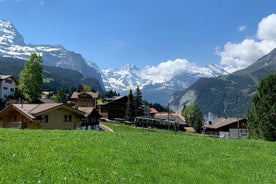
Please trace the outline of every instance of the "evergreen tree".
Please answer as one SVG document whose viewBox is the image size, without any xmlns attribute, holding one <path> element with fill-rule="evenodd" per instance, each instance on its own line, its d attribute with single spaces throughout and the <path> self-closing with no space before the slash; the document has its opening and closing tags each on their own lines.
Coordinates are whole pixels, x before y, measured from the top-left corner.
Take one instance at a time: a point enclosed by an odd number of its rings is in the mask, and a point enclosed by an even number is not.
<svg viewBox="0 0 276 184">
<path fill-rule="evenodd" d="M 250 137 L 256 138 L 260 138 L 266 140 L 272 141 L 276 141 L 276 73 L 268 76 L 262 80 L 261 80 L 257 89 L 257 93 L 253 96 L 252 101 L 253 103 L 252 110 L 247 112 L 248 125 L 249 133 Z"/>
<path fill-rule="evenodd" d="M 184 111 L 183 116 L 184 116 L 188 125 L 193 127 L 194 128 L 196 132 L 200 133 L 201 129 L 202 129 L 203 121 L 203 114 L 199 108 L 196 104 L 190 104 L 192 105 L 187 105 L 184 109 L 183 107 Z"/>
<path fill-rule="evenodd" d="M 67 102 L 67 96 L 66 92 L 64 88 L 61 88 L 57 93 L 57 99 L 59 103 L 61 103 L 66 104 Z"/>
<path fill-rule="evenodd" d="M 120 96 L 120 93 L 115 92 L 117 91 L 110 90 L 106 92 L 105 91 L 105 96 L 103 97 L 110 98 L 111 98 L 115 96 Z"/>
<path fill-rule="evenodd" d="M 135 116 L 142 116 L 144 115 L 143 104 L 142 98 L 142 94 L 138 86 L 136 89 L 135 98 L 134 96 L 135 110 Z"/>
<path fill-rule="evenodd" d="M 43 61 L 42 56 L 40 56 L 35 53 L 31 53 L 29 60 L 26 62 L 25 67 L 21 72 L 20 75 L 19 84 L 19 88 L 22 93 L 23 97 L 29 102 L 41 96 L 43 84 L 42 67 L 42 63 Z"/>
<path fill-rule="evenodd" d="M 128 121 L 133 121 L 134 119 L 135 114 L 134 113 L 134 98 L 131 88 L 128 96 L 128 100 L 126 106 L 126 110 L 125 119 Z"/>
</svg>

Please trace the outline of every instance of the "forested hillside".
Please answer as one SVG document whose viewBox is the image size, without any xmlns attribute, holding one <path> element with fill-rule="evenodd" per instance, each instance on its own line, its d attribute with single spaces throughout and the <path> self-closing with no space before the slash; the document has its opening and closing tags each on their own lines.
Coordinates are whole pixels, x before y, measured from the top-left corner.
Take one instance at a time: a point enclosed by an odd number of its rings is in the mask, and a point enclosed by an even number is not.
<svg viewBox="0 0 276 184">
<path fill-rule="evenodd" d="M 194 102 L 198 105 L 205 115 L 211 113 L 219 117 L 224 116 L 228 116 L 241 117 L 245 116 L 246 110 L 250 108 L 252 104 L 251 99 L 252 95 L 256 92 L 259 81 L 268 75 L 276 72 L 276 48 L 272 52 L 256 61 L 255 63 L 244 69 L 231 74 L 215 78 L 201 78 L 186 90 L 175 93 L 170 103 L 173 108 L 179 111 L 183 108 L 184 105 L 189 103 Z"/>
<path fill-rule="evenodd" d="M 43 80 L 44 78 L 43 86 L 43 90 L 48 90 L 50 91 L 55 90 L 59 90 L 60 88 L 64 88 L 69 90 L 70 91 L 75 90 L 77 89 L 79 85 L 87 85 L 91 86 L 94 90 L 101 92 L 105 91 L 103 90 L 100 83 L 97 79 L 93 78 L 83 78 L 83 76 L 80 72 L 73 70 L 56 67 L 43 65 Z M 3 75 L 14 75 L 18 80 L 19 78 L 20 71 L 24 69 L 25 61 L 26 60 L 22 60 L 13 58 L 0 57 L 0 74 Z"/>
</svg>

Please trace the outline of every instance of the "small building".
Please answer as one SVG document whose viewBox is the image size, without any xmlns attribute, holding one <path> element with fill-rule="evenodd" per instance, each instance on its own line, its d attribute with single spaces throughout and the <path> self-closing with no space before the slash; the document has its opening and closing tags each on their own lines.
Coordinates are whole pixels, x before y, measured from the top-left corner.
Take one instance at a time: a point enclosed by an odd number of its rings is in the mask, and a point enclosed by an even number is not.
<svg viewBox="0 0 276 184">
<path fill-rule="evenodd" d="M 168 129 L 177 131 L 178 130 L 184 130 L 185 132 L 185 128 L 184 128 L 187 124 L 186 125 L 185 119 L 181 114 L 175 113 L 158 113 L 153 116 L 155 117 L 150 116 L 146 117 L 136 117 L 135 119 L 135 123 L 137 127 L 147 127 L 163 129 Z"/>
<path fill-rule="evenodd" d="M 74 102 L 76 106 L 81 107 L 96 107 L 98 96 L 99 98 L 99 93 L 97 92 L 73 92 L 73 93 L 70 98 L 70 100 Z"/>
<path fill-rule="evenodd" d="M 157 115 L 159 112 L 154 108 L 150 108 L 149 111 L 149 116 L 154 117 L 156 113 Z"/>
<path fill-rule="evenodd" d="M 205 134 L 210 136 L 224 138 L 246 138 L 248 137 L 247 120 L 244 118 L 230 118 L 226 117 L 224 118 L 220 118 L 210 122 L 206 123 L 205 127 Z"/>
<path fill-rule="evenodd" d="M 171 113 L 164 112 L 162 113 L 158 113 L 154 114 L 154 118 L 166 120 L 166 119 L 173 122 L 176 122 L 180 129 L 183 130 L 184 130 L 184 127 L 187 126 L 186 120 L 181 114 L 177 113 L 169 112 Z"/>
<path fill-rule="evenodd" d="M 14 96 L 15 92 L 19 91 L 18 90 L 18 88 L 19 82 L 11 75 L 0 75 L 0 102 L 6 102 L 9 96 Z"/>
<path fill-rule="evenodd" d="M 3 109 L 0 113 L 0 127 L 5 128 L 20 128 L 25 129 L 23 128 L 34 129 L 64 129 L 62 130 L 71 129 L 76 129 L 80 127 L 82 122 L 81 121 L 85 114 L 85 112 L 79 110 L 65 105 L 61 103 L 48 103 L 44 104 L 13 104 Z"/>
<path fill-rule="evenodd" d="M 114 119 L 118 118 L 123 119 L 125 118 L 126 109 L 126 105 L 128 100 L 128 97 L 126 96 L 118 96 L 111 99 L 109 99 L 103 103 L 102 104 L 98 104 L 99 112 L 102 117 L 108 119 Z"/>
<path fill-rule="evenodd" d="M 158 113 L 154 114 L 154 117 L 158 119 L 169 119 L 167 120 L 178 122 L 180 124 L 186 125 L 186 121 L 184 117 L 181 114 L 177 113 L 173 113 L 161 112 L 163 113 Z"/>
<path fill-rule="evenodd" d="M 81 129 L 89 130 L 93 129 L 94 130 L 98 130 L 99 128 L 99 121 L 100 115 L 98 111 L 97 111 L 95 107 L 78 107 L 78 110 L 83 112 L 85 113 L 83 118 L 81 120 Z"/>
</svg>

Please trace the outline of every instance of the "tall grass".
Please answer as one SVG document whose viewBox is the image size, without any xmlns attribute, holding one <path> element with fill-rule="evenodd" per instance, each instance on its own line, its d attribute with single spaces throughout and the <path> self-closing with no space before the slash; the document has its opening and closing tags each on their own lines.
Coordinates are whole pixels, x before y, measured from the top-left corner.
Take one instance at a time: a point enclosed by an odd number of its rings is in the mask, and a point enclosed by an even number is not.
<svg viewBox="0 0 276 184">
<path fill-rule="evenodd" d="M 224 140 L 192 135 L 184 133 L 176 133 L 168 131 L 140 130 L 124 126 L 115 126 L 115 133 L 87 131 L 76 131 L 14 130 L 0 129 L 0 183 L 121 183 L 240 183 L 276 183 L 276 143 L 252 140 Z"/>
</svg>

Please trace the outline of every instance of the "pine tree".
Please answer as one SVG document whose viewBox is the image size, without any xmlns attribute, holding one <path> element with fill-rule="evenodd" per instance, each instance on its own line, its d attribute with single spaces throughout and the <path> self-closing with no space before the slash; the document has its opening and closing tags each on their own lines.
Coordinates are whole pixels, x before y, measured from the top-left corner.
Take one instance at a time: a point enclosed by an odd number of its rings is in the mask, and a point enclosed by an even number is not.
<svg viewBox="0 0 276 184">
<path fill-rule="evenodd" d="M 134 115 L 135 117 L 134 112 L 134 98 L 131 88 L 128 96 L 128 100 L 126 106 L 126 110 L 125 119 L 128 121 L 133 121 L 134 119 Z"/>
<path fill-rule="evenodd" d="M 41 96 L 43 84 L 42 67 L 42 63 L 43 61 L 42 56 L 40 56 L 35 53 L 31 53 L 31 54 L 28 61 L 26 62 L 24 70 L 21 71 L 20 75 L 19 84 L 19 88 L 21 92 L 25 99 L 26 100 L 29 102 Z"/>
<path fill-rule="evenodd" d="M 135 116 L 143 116 L 144 114 L 143 107 L 142 94 L 138 86 L 136 89 L 135 97 L 134 95 L 135 110 Z"/>
<path fill-rule="evenodd" d="M 252 110 L 247 112 L 248 126 L 250 137 L 255 138 L 260 138 L 266 140 L 272 141 L 276 141 L 276 74 L 272 74 L 261 80 L 257 89 L 257 93 L 253 96 L 252 101 L 253 103 Z"/>
<path fill-rule="evenodd" d="M 188 125 L 193 127 L 194 128 L 196 132 L 200 133 L 201 129 L 202 129 L 203 121 L 203 114 L 199 108 L 196 104 L 193 104 L 189 105 L 182 109 L 184 109 L 183 117 L 184 116 Z"/>
</svg>

